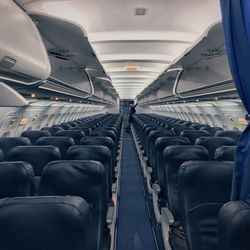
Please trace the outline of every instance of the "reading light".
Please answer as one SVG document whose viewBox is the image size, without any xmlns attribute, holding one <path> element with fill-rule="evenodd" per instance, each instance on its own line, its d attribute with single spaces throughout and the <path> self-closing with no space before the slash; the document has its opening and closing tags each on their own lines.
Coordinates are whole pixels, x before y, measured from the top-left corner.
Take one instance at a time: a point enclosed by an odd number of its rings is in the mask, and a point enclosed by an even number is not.
<svg viewBox="0 0 250 250">
<path fill-rule="evenodd" d="M 36 96 L 36 93 L 31 93 L 31 97 L 34 98 L 36 98 L 37 94 Z"/>
</svg>

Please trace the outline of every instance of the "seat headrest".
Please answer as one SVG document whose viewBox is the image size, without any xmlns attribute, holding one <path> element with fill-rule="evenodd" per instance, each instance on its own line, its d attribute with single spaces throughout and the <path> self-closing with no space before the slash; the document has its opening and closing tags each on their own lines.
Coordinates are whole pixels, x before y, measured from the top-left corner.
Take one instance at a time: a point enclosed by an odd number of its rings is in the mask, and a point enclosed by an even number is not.
<svg viewBox="0 0 250 250">
<path fill-rule="evenodd" d="M 161 129 L 159 130 L 154 130 L 150 132 L 148 136 L 149 140 L 153 142 L 154 141 L 159 137 L 168 136 L 173 136 L 174 134 L 173 132 Z"/>
<path fill-rule="evenodd" d="M 46 164 L 52 161 L 60 160 L 61 158 L 60 152 L 59 148 L 52 146 L 18 146 L 12 149 L 11 149 L 8 155 L 8 160 L 13 161 L 23 161 L 27 162 L 31 164 L 34 170 L 35 176 L 41 176 L 43 168 L 44 168 Z"/>
<path fill-rule="evenodd" d="M 90 133 L 92 134 L 89 135 L 94 136 L 99 136 L 97 137 L 101 136 L 113 138 L 112 139 L 115 143 L 116 139 L 116 135 L 113 131 L 103 130 L 96 130 Z"/>
<path fill-rule="evenodd" d="M 30 139 L 25 137 L 1 137 L 0 140 L 0 148 L 2 149 L 4 156 L 4 160 L 8 159 L 7 158 L 8 153 L 10 150 L 11 149 L 17 146 L 22 146 L 31 145 Z"/>
<path fill-rule="evenodd" d="M 249 250 L 250 240 L 249 234 L 250 230 L 250 201 L 232 201 L 223 205 L 219 213 L 219 219 L 218 223 L 219 235 L 220 249 L 227 250 L 237 250 L 235 249 L 244 250 Z"/>
<path fill-rule="evenodd" d="M 59 125 L 64 129 L 69 130 L 73 128 L 70 124 L 66 123 L 63 123 Z"/>
<path fill-rule="evenodd" d="M 173 145 L 188 145 L 190 143 L 188 139 L 189 138 L 181 137 L 160 137 L 156 139 L 155 146 L 157 151 L 162 151 L 167 147 Z"/>
<path fill-rule="evenodd" d="M 51 135 L 49 131 L 45 130 L 28 130 L 30 131 L 25 131 L 21 133 L 22 138 L 23 137 L 26 137 L 30 139 L 31 143 L 31 144 L 35 144 L 36 140 L 40 138 L 40 137 L 44 137 L 49 136 Z"/>
<path fill-rule="evenodd" d="M 197 130 L 185 130 L 181 132 L 180 136 L 182 136 L 188 138 L 190 142 L 190 144 L 194 144 L 197 138 L 202 137 L 208 136 L 212 135 L 207 131 Z"/>
<path fill-rule="evenodd" d="M 93 145 L 84 145 L 82 146 L 73 146 L 69 148 L 67 153 L 69 161 L 70 160 L 91 160 L 100 161 L 103 165 L 107 166 L 106 165 L 111 163 L 111 154 L 110 150 L 106 146 L 102 146 L 98 145 L 99 146 Z"/>
<path fill-rule="evenodd" d="M 92 130 L 90 129 L 92 128 L 86 127 L 78 126 L 72 129 L 73 130 L 79 130 L 83 131 L 86 136 L 89 136 Z"/>
<path fill-rule="evenodd" d="M 186 126 L 180 125 L 176 125 L 170 130 L 175 133 L 176 136 L 179 136 L 181 132 L 188 129 Z"/>
<path fill-rule="evenodd" d="M 34 174 L 32 166 L 29 163 L 25 162 L 1 162 L 0 165 L 0 174 L 1 178 L 0 187 L 0 198 L 24 196 L 29 196 L 33 195 L 34 191 Z"/>
<path fill-rule="evenodd" d="M 107 137 L 103 137 L 99 136 L 101 137 L 93 136 L 95 137 L 91 136 L 93 137 L 89 136 L 91 137 L 83 137 L 80 142 L 81 145 L 102 145 L 108 147 L 113 153 L 114 147 L 114 143 L 112 139 L 113 138 Z"/>
<path fill-rule="evenodd" d="M 67 155 L 67 152 L 68 148 L 74 145 L 74 140 L 70 137 L 57 136 L 53 137 L 52 136 L 50 137 L 43 137 L 39 138 L 36 142 L 36 145 L 49 145 L 54 146 L 59 148 L 61 155 L 62 159 L 66 159 Z"/>
<path fill-rule="evenodd" d="M 203 147 L 199 146 L 184 145 L 180 145 L 176 146 L 169 146 L 164 149 L 163 156 L 166 162 L 174 162 L 177 164 L 180 162 L 188 161 L 193 160 L 208 160 L 208 154 L 207 150 Z"/>
<path fill-rule="evenodd" d="M 223 128 L 217 127 L 211 127 L 203 126 L 205 127 L 201 127 L 200 130 L 204 130 L 209 132 L 213 137 L 217 131 L 223 131 Z"/>
<path fill-rule="evenodd" d="M 84 132 L 81 130 L 63 130 L 65 131 L 60 131 L 55 134 L 57 136 L 69 137 L 73 138 L 74 141 L 76 145 L 79 145 L 80 143 L 81 138 L 85 136 Z"/>
<path fill-rule="evenodd" d="M 205 124 L 193 124 L 189 127 L 197 130 L 198 130 L 202 127 L 206 126 L 207 127 L 209 126 Z"/>
<path fill-rule="evenodd" d="M 148 126 L 150 127 L 146 127 L 144 131 L 145 136 L 146 135 L 153 131 L 159 130 L 159 127 L 157 126 Z"/>
<path fill-rule="evenodd" d="M 60 196 L 68 195 L 79 196 L 83 198 L 90 204 L 96 206 L 96 203 L 101 201 L 106 202 L 105 198 L 106 192 L 106 186 L 105 171 L 104 167 L 100 162 L 96 161 L 75 160 L 71 161 L 55 161 L 48 164 L 45 168 L 41 177 L 39 191 L 39 195 L 62 195 Z"/>
<path fill-rule="evenodd" d="M 233 146 L 235 145 L 235 141 L 232 139 L 228 137 L 201 137 L 196 140 L 195 145 L 199 145 L 205 147 L 208 151 L 209 155 L 209 159 L 214 159 L 214 155 L 217 148 L 223 146 Z"/>
<path fill-rule="evenodd" d="M 216 149 L 214 159 L 218 161 L 234 161 L 235 154 L 236 148 L 236 146 L 222 146 Z"/>
<path fill-rule="evenodd" d="M 45 130 L 50 131 L 48 132 L 52 135 L 50 136 L 54 136 L 56 133 L 56 132 L 65 130 L 61 127 L 57 126 L 53 127 L 45 127 L 40 130 Z"/>
<path fill-rule="evenodd" d="M 79 197 L 66 196 L 62 197 L 50 196 L 52 197 L 33 197 L 11 198 L 2 199 L 0 202 L 0 224 L 3 229 L 0 235 L 1 248 L 11 250 L 26 250 L 30 249 L 45 250 L 53 250 L 58 249 L 62 250 L 77 249 L 91 250 L 93 241 L 92 234 L 91 210 L 86 201 Z"/>
<path fill-rule="evenodd" d="M 240 138 L 242 134 L 242 131 L 232 130 L 223 130 L 225 131 L 220 131 L 216 132 L 215 136 L 218 137 L 228 137 L 232 138 L 235 142 L 236 144 Z"/>
</svg>

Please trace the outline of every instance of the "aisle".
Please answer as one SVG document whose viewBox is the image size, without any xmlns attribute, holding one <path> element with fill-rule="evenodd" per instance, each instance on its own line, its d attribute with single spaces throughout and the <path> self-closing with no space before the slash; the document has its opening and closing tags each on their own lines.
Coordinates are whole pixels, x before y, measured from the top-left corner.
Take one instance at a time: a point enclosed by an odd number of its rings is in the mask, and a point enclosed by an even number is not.
<svg viewBox="0 0 250 250">
<path fill-rule="evenodd" d="M 138 162 L 137 158 L 136 151 L 131 134 L 124 133 L 123 148 L 122 158 L 121 173 L 121 184 L 120 195 L 119 216 L 118 220 L 117 243 L 117 250 L 154 250 L 156 249 L 152 230 L 149 218 L 146 204 L 140 178 L 138 166 Z"/>
</svg>

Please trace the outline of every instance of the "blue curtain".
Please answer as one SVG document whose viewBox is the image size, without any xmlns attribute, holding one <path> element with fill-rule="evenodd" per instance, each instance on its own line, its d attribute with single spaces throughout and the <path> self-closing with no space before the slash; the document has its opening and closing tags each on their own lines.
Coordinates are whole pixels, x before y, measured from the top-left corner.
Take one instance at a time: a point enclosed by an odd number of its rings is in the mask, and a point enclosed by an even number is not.
<svg viewBox="0 0 250 250">
<path fill-rule="evenodd" d="M 239 94 L 243 104 L 249 115 L 250 111 L 250 0 L 221 0 L 221 5 L 223 24 L 226 44 L 231 71 Z M 250 198 L 250 123 L 243 133 L 237 147 L 232 189 L 231 200 L 245 200 Z"/>
</svg>

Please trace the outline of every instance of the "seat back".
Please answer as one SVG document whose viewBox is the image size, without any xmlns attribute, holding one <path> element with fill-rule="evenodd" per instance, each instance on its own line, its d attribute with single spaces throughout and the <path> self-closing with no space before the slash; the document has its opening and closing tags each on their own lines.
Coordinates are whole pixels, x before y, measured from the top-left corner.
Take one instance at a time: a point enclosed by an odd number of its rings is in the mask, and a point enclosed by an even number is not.
<svg viewBox="0 0 250 250">
<path fill-rule="evenodd" d="M 49 145 L 54 146 L 60 149 L 61 159 L 65 160 L 66 158 L 67 160 L 67 151 L 70 147 L 74 145 L 74 140 L 70 137 L 56 136 L 54 136 L 49 137 L 43 137 L 39 138 L 36 142 L 36 145 Z"/>
<path fill-rule="evenodd" d="M 166 189 L 165 192 L 167 195 L 168 204 L 170 209 L 173 214 L 176 221 L 178 221 L 180 217 L 179 209 L 178 192 L 178 187 L 177 182 L 178 172 L 180 167 L 183 162 L 193 160 L 208 160 L 208 153 L 206 149 L 200 146 L 186 146 L 180 145 L 182 146 L 170 146 L 166 148 L 163 153 L 165 170 L 165 183 L 164 188 Z"/>
<path fill-rule="evenodd" d="M 4 159 L 4 154 L 1 148 L 0 151 L 0 161 L 3 161 Z"/>
<path fill-rule="evenodd" d="M 197 130 L 198 130 L 203 127 L 206 126 L 204 127 L 208 127 L 208 125 L 204 124 L 195 123 L 193 124 L 189 127 Z"/>
<path fill-rule="evenodd" d="M 0 199 L 2 198 L 11 197 L 26 196 L 30 196 L 34 194 L 34 174 L 32 166 L 29 163 L 25 162 L 1 162 L 0 165 L 0 174 L 1 178 L 0 185 Z"/>
<path fill-rule="evenodd" d="M 223 128 L 217 127 L 211 127 L 203 126 L 205 127 L 201 127 L 200 130 L 204 130 L 209 132 L 211 135 L 212 136 L 213 136 L 217 133 L 215 132 L 222 131 L 223 131 Z"/>
<path fill-rule="evenodd" d="M 222 146 L 233 146 L 235 145 L 235 141 L 232 139 L 228 137 L 201 137 L 196 140 L 195 145 L 197 145 L 202 146 L 206 148 L 209 154 L 209 159 L 212 160 L 214 159 L 214 157 L 216 149 Z"/>
<path fill-rule="evenodd" d="M 83 126 L 78 126 L 73 128 L 72 130 L 79 130 L 83 131 L 86 136 L 89 136 L 91 132 L 91 128 L 90 128 L 86 126 L 81 125 Z"/>
<path fill-rule="evenodd" d="M 214 159 L 218 161 L 234 161 L 235 154 L 236 148 L 236 146 L 222 146 L 216 149 Z"/>
<path fill-rule="evenodd" d="M 147 141 L 147 150 L 149 159 L 149 163 L 152 168 L 154 169 L 156 166 L 155 167 L 156 162 L 155 151 L 155 143 L 157 139 L 157 138 L 162 137 L 173 136 L 173 132 L 166 130 L 161 129 L 159 130 L 151 131 L 148 136 Z"/>
<path fill-rule="evenodd" d="M 250 245 L 250 239 L 249 235 L 250 229 L 250 201 L 232 201 L 224 204 L 220 210 L 219 215 L 218 230 L 219 228 L 219 240 L 220 244 L 219 249 L 222 250 L 248 250 Z"/>
<path fill-rule="evenodd" d="M 218 214 L 221 207 L 224 203 L 228 202 L 230 198 L 233 169 L 233 163 L 229 162 L 224 162 L 206 161 L 200 162 L 190 161 L 182 164 L 178 176 L 178 184 L 179 206 L 181 217 L 181 223 L 183 227 L 189 248 L 193 250 L 208 249 L 220 249 L 219 246 L 217 225 L 218 219 Z"/>
<path fill-rule="evenodd" d="M 173 131 L 176 136 L 180 136 L 181 132 L 188 129 L 186 126 L 180 125 L 176 125 L 171 129 L 172 133 Z"/>
<path fill-rule="evenodd" d="M 57 147 L 51 146 L 18 146 L 9 151 L 8 160 L 13 161 L 22 161 L 27 162 L 31 164 L 33 168 L 35 176 L 35 193 L 36 195 L 39 186 L 40 178 L 42 174 L 43 169 L 46 165 L 48 163 L 52 161 L 60 160 L 61 158 L 60 151 Z"/>
<path fill-rule="evenodd" d="M 66 130 L 70 130 L 74 127 L 67 123 L 63 123 L 59 125 L 61 126 L 61 127 Z"/>
<path fill-rule="evenodd" d="M 242 134 L 242 131 L 234 130 L 226 130 L 224 131 L 220 131 L 216 132 L 215 136 L 218 137 L 227 137 L 232 138 L 235 142 L 236 145 L 237 143 L 240 138 Z"/>
<path fill-rule="evenodd" d="M 190 144 L 194 145 L 197 138 L 201 137 L 210 136 L 210 133 L 208 131 L 200 130 L 185 130 L 181 132 L 180 136 L 188 138 L 190 142 Z"/>
<path fill-rule="evenodd" d="M 65 131 L 60 131 L 55 134 L 57 136 L 67 137 L 71 137 L 73 139 L 75 144 L 77 145 L 81 144 L 80 143 L 81 138 L 85 136 L 84 132 L 81 130 L 63 130 Z"/>
<path fill-rule="evenodd" d="M 3 160 L 7 160 L 8 154 L 11 149 L 17 146 L 26 146 L 31 145 L 31 142 L 29 138 L 23 137 L 1 137 L 0 140 L 0 148 L 2 149 L 3 153 Z"/>
<path fill-rule="evenodd" d="M 88 160 L 99 161 L 104 167 L 106 175 L 106 180 L 107 186 L 106 191 L 107 189 L 107 197 L 109 197 L 109 192 L 111 191 L 112 185 L 113 176 L 112 175 L 112 159 L 110 150 L 105 146 L 104 146 L 85 145 L 87 146 L 74 146 L 70 148 L 69 149 L 67 155 L 69 156 L 67 156 L 69 160 Z"/>
<path fill-rule="evenodd" d="M 83 137 L 80 142 L 81 145 L 89 145 L 102 146 L 106 146 L 110 150 L 112 157 L 112 164 L 113 178 L 114 176 L 114 171 L 116 164 L 116 157 L 115 146 L 113 140 L 109 137 L 92 136 L 88 137 Z"/>
<path fill-rule="evenodd" d="M 45 130 L 28 130 L 30 131 L 25 131 L 21 133 L 22 138 L 23 137 L 26 137 L 30 139 L 31 144 L 34 145 L 37 139 L 41 138 L 39 137 L 43 137 L 50 136 L 51 135 L 49 131 Z"/>
<path fill-rule="evenodd" d="M 54 136 L 58 131 L 63 131 L 64 129 L 62 127 L 58 126 L 55 126 L 51 127 L 45 127 L 40 130 L 45 130 L 50 131 L 48 132 L 52 135 L 50 136 Z"/>
<path fill-rule="evenodd" d="M 163 154 L 165 148 L 169 146 L 178 145 L 187 145 L 189 144 L 189 140 L 187 138 L 183 137 L 161 137 L 157 139 L 155 143 L 156 153 L 156 170 L 157 180 L 164 194 L 164 190 L 165 192 L 164 186 L 166 182 L 165 181 L 165 168 Z M 164 196 L 166 196 L 165 193 Z"/>
<path fill-rule="evenodd" d="M 32 249 L 41 250 L 83 250 L 93 250 L 91 243 L 95 240 L 92 236 L 91 210 L 89 205 L 80 197 L 73 197 L 67 196 L 65 197 L 34 197 L 8 198 L 0 200 L 0 224 L 2 229 L 0 235 L 1 249 L 6 250 L 34 250 Z"/>
<path fill-rule="evenodd" d="M 92 161 L 57 161 L 48 164 L 44 170 L 41 180 L 39 192 L 39 195 L 59 195 L 63 196 L 68 195 L 79 196 L 83 198 L 90 204 L 92 208 L 93 224 L 93 232 L 95 247 L 92 249 L 100 249 L 101 242 L 103 234 L 103 230 L 105 225 L 107 209 L 108 202 L 106 198 L 106 179 L 104 166 L 100 162 Z"/>
</svg>

